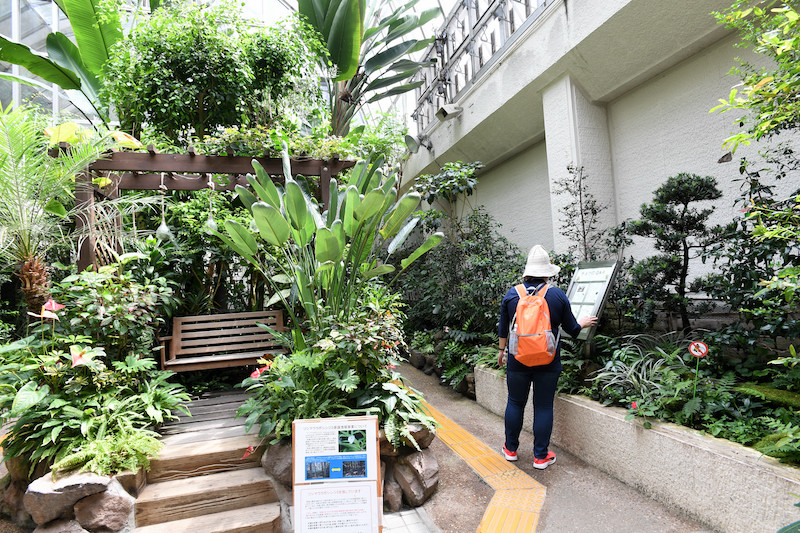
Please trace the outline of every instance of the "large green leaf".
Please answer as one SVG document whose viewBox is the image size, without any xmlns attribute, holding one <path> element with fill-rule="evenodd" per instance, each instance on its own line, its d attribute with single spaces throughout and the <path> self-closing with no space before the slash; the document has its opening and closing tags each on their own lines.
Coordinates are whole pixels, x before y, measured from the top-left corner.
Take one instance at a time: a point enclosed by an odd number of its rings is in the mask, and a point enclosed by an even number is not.
<svg viewBox="0 0 800 533">
<path fill-rule="evenodd" d="M 420 80 L 409 84 L 395 87 L 383 93 L 372 96 L 367 102 L 374 102 L 387 97 L 403 94 L 412 90 L 424 84 L 424 80 Z"/>
<path fill-rule="evenodd" d="M 336 238 L 338 242 L 341 249 L 344 250 L 346 245 L 346 234 L 344 230 L 344 226 L 342 220 L 336 220 L 330 228 L 331 232 Z"/>
<path fill-rule="evenodd" d="M 428 237 L 425 242 L 408 257 L 400 262 L 402 269 L 408 268 L 411 264 L 428 251 L 438 245 L 444 238 L 444 234 L 441 232 L 436 232 Z"/>
<path fill-rule="evenodd" d="M 338 203 L 339 199 L 338 188 L 338 183 L 336 179 L 331 178 L 329 188 L 329 194 L 327 218 L 327 226 L 330 227 L 338 217 Z"/>
<path fill-rule="evenodd" d="M 237 184 L 234 189 L 235 189 L 236 194 L 242 202 L 246 208 L 250 208 L 258 199 L 249 189 L 241 185 Z"/>
<path fill-rule="evenodd" d="M 81 81 L 81 89 L 88 98 L 100 103 L 100 91 L 103 87 L 103 85 L 94 73 L 88 71 L 82 61 L 80 50 L 67 36 L 59 32 L 48 34 L 45 44 L 47 48 L 47 56 L 57 64 L 72 71 L 77 74 Z"/>
<path fill-rule="evenodd" d="M 397 234 L 390 244 L 387 250 L 388 254 L 391 255 L 396 251 L 404 244 L 408 237 L 416 227 L 421 218 L 415 217 L 406 224 Z"/>
<path fill-rule="evenodd" d="M 0 60 L 22 66 L 35 75 L 49 82 L 54 83 L 65 89 L 81 89 L 80 78 L 74 72 L 59 65 L 47 58 L 34 52 L 28 47 L 22 44 L 13 42 L 0 36 Z"/>
<path fill-rule="evenodd" d="M 364 73 L 368 76 L 377 70 L 389 65 L 410 51 L 413 47 L 417 45 L 418 41 L 412 39 L 390 47 L 387 49 L 374 55 L 367 60 L 364 65 Z"/>
<path fill-rule="evenodd" d="M 411 70 L 415 68 L 422 68 L 431 66 L 435 64 L 435 61 L 423 61 L 419 62 L 408 59 L 402 59 L 397 61 L 388 67 L 388 70 L 397 71 L 395 72 Z"/>
<path fill-rule="evenodd" d="M 102 84 L 96 75 L 88 70 L 83 63 L 79 49 L 71 42 L 67 36 L 59 32 L 48 34 L 46 41 L 46 47 L 49 58 L 62 67 L 68 69 L 77 74 L 80 80 L 82 92 L 98 111 L 103 107 L 101 103 L 100 92 L 102 88 Z"/>
<path fill-rule="evenodd" d="M 256 240 L 247 228 L 237 221 L 229 219 L 225 221 L 224 225 L 232 241 L 237 244 L 239 249 L 248 252 L 250 256 L 255 256 L 258 251 L 258 246 Z"/>
<path fill-rule="evenodd" d="M 63 6 L 72 27 L 77 45 L 80 51 L 83 62 L 90 71 L 98 75 L 102 74 L 103 68 L 109 57 L 109 52 L 112 46 L 123 37 L 122 27 L 118 17 L 102 9 L 98 0 L 63 0 Z"/>
<path fill-rule="evenodd" d="M 35 381 L 29 381 L 17 391 L 12 404 L 12 413 L 20 413 L 36 405 L 49 394 L 49 388 L 46 384 L 37 389 L 38 385 Z"/>
<path fill-rule="evenodd" d="M 351 186 L 347 188 L 344 203 L 342 206 L 341 218 L 345 232 L 348 236 L 352 236 L 355 224 L 354 213 L 360 203 L 360 198 L 357 190 L 355 186 Z"/>
<path fill-rule="evenodd" d="M 421 196 L 415 192 L 411 192 L 404 195 L 398 202 L 383 227 L 379 232 L 384 239 L 389 239 L 399 231 L 406 221 L 417 208 L 421 200 Z"/>
<path fill-rule="evenodd" d="M 362 278 L 367 280 L 393 272 L 397 269 L 392 265 L 384 264 L 366 271 L 362 273 Z"/>
<path fill-rule="evenodd" d="M 284 199 L 286 212 L 292 227 L 299 231 L 304 229 L 308 216 L 308 206 L 304 196 L 302 190 L 297 182 L 293 180 L 288 180 L 285 185 L 285 194 Z"/>
<path fill-rule="evenodd" d="M 307 18 L 310 24 L 323 36 L 332 62 L 337 66 L 338 75 L 335 81 L 347 80 L 353 77 L 357 70 L 363 34 L 363 27 L 366 8 L 366 0 L 298 0 L 298 12 Z"/>
<path fill-rule="evenodd" d="M 353 213 L 355 218 L 360 221 L 366 220 L 377 214 L 383 205 L 387 194 L 379 187 L 368 192 L 357 208 Z"/>
<path fill-rule="evenodd" d="M 437 6 L 424 11 L 418 16 L 413 14 L 400 18 L 389 25 L 389 30 L 382 42 L 388 43 L 413 31 L 420 28 L 441 14 L 441 11 Z"/>
<path fill-rule="evenodd" d="M 260 163 L 254 159 L 252 165 L 256 173 L 257 181 L 260 187 L 259 189 L 255 189 L 261 198 L 261 200 L 279 209 L 281 208 L 281 194 L 277 188 L 269 175 Z M 260 196 L 264 193 L 264 197 Z"/>
<path fill-rule="evenodd" d="M 404 71 L 398 74 L 381 78 L 377 78 L 368 84 L 364 91 L 381 89 L 405 80 L 417 73 L 421 67 L 410 70 Z"/>
<path fill-rule="evenodd" d="M 251 208 L 256 225 L 262 238 L 272 245 L 280 247 L 288 240 L 291 230 L 289 224 L 277 208 L 264 202 L 255 202 Z"/>
<path fill-rule="evenodd" d="M 341 258 L 343 250 L 339 245 L 339 241 L 330 229 L 326 228 L 321 228 L 317 231 L 315 245 L 315 257 L 318 262 L 323 263 L 330 261 L 333 262 L 338 262 Z"/>
</svg>

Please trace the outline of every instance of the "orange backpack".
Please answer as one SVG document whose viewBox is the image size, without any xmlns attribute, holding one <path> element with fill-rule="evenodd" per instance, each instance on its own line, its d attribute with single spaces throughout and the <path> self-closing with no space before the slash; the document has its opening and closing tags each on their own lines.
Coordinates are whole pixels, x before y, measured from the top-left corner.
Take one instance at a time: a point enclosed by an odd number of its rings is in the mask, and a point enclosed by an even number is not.
<svg viewBox="0 0 800 533">
<path fill-rule="evenodd" d="M 525 286 L 521 284 L 514 286 L 520 298 L 512 322 L 509 340 L 509 353 L 515 356 L 516 360 L 527 366 L 540 366 L 550 364 L 554 359 L 557 345 L 552 330 L 549 307 L 544 297 L 549 286 L 545 283 L 542 288 L 529 295 Z"/>
</svg>

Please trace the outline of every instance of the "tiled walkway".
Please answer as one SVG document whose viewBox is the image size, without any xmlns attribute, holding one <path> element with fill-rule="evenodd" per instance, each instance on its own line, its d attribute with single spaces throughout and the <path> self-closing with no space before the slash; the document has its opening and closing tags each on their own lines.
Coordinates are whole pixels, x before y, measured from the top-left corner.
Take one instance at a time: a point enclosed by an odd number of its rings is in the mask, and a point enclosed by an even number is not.
<svg viewBox="0 0 800 533">
<path fill-rule="evenodd" d="M 440 425 L 437 431 L 437 436 L 460 457 L 488 484 L 496 491 L 478 529 L 478 533 L 531 532 L 535 531 L 547 489 L 524 472 L 505 460 L 498 452 L 491 449 L 432 406 L 428 405 L 432 415 Z"/>
</svg>

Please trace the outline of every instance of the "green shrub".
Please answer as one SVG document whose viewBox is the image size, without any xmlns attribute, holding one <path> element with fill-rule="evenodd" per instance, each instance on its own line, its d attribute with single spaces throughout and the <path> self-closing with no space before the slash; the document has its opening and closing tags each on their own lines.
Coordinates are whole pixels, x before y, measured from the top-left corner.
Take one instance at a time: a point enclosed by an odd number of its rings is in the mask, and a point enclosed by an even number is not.
<svg viewBox="0 0 800 533">
<path fill-rule="evenodd" d="M 247 431 L 256 425 L 260 438 L 273 437 L 272 442 L 291 436 L 291 424 L 294 419 L 344 416 L 362 414 L 374 414 L 378 416 L 387 437 L 395 446 L 400 446 L 405 437 L 413 442 L 407 424 L 418 423 L 433 429 L 434 420 L 426 415 L 420 399 L 415 392 L 402 385 L 402 377 L 392 369 L 399 361 L 405 345 L 400 327 L 403 316 L 397 296 L 376 287 L 371 295 L 360 299 L 357 313 L 346 323 L 340 323 L 334 315 L 322 319 L 328 325 L 317 331 L 310 331 L 316 341 L 304 351 L 297 350 L 290 356 L 280 355 L 257 370 L 242 383 L 252 395 L 236 414 L 244 418 Z"/>
<path fill-rule="evenodd" d="M 172 299 L 173 291 L 164 278 L 154 277 L 143 284 L 136 281 L 130 275 L 119 272 L 119 266 L 111 265 L 69 276 L 52 287 L 51 292 L 54 298 L 67 307 L 63 310 L 63 319 L 58 322 L 57 330 L 68 335 L 80 335 L 89 338 L 94 346 L 102 347 L 111 361 L 124 361 L 128 355 L 150 355 L 154 346 L 158 327 L 163 322 L 162 311 L 174 303 Z"/>
<path fill-rule="evenodd" d="M 496 334 L 500 303 L 507 289 L 520 281 L 525 259 L 521 250 L 498 232 L 499 225 L 480 207 L 469 215 L 460 231 L 461 237 L 457 242 L 448 239 L 417 262 L 400 279 L 400 289 L 408 306 L 407 331 L 435 329 L 450 327 L 473 333 Z"/>
<path fill-rule="evenodd" d="M 115 460 L 126 468 L 133 465 L 145 466 L 140 456 L 121 458 L 102 458 L 110 443 L 147 442 L 145 429 L 174 418 L 173 412 L 189 399 L 179 386 L 166 382 L 172 373 L 155 371 L 155 360 L 128 355 L 124 360 L 111 360 L 102 349 L 90 347 L 91 338 L 79 335 L 65 336 L 53 332 L 52 324 L 42 324 L 35 335 L 0 348 L 4 358 L 0 388 L 0 409 L 3 422 L 12 422 L 3 446 L 5 457 L 21 457 L 30 462 L 32 472 L 39 462 L 49 466 L 81 451 L 86 453 L 68 460 L 69 468 L 78 467 L 93 461 L 88 470 L 115 468 Z M 93 441 L 108 441 L 104 444 L 93 445 Z"/>
</svg>

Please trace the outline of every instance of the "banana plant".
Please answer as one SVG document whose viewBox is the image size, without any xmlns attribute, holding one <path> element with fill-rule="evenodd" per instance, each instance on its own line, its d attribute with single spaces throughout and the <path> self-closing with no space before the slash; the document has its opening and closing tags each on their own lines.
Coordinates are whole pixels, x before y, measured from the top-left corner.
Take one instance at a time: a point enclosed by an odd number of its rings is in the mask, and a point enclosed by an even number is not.
<svg viewBox="0 0 800 533">
<path fill-rule="evenodd" d="M 355 112 L 363 103 L 371 102 L 410 91 L 421 85 L 422 81 L 404 83 L 431 62 L 413 61 L 409 56 L 424 49 L 433 42 L 433 37 L 420 39 L 408 38 L 409 34 L 420 29 L 436 17 L 442 15 L 439 7 L 426 10 L 417 15 L 411 10 L 419 0 L 411 0 L 387 15 L 382 10 L 386 7 L 393 9 L 389 3 L 376 0 L 298 0 L 299 11 L 322 36 L 326 43 L 331 62 L 337 67 L 337 76 L 329 80 L 330 86 L 328 91 L 331 101 L 331 127 L 333 135 L 346 136 Z"/>
<path fill-rule="evenodd" d="M 274 295 L 270 303 L 282 301 L 293 324 L 293 339 L 296 349 L 305 348 L 305 340 L 299 332 L 304 318 L 311 329 L 322 330 L 326 318 L 331 317 L 345 324 L 357 310 L 355 304 L 365 285 L 375 278 L 394 274 L 394 279 L 417 259 L 442 241 L 443 233 L 432 234 L 406 258 L 401 261 L 399 271 L 385 260 L 401 248 L 419 221 L 413 214 L 418 208 L 421 198 L 417 192 L 409 192 L 398 198 L 394 173 L 385 177 L 380 169 L 383 164 L 383 156 L 357 163 L 341 189 L 336 179 L 331 179 L 328 209 L 322 213 L 318 204 L 290 174 L 288 156 L 284 151 L 285 186 L 277 187 L 257 160 L 252 163 L 256 174 L 247 176 L 251 188 L 237 186 L 238 195 L 254 216 L 250 228 L 231 219 L 224 223 L 226 234 L 215 232 L 217 236 L 259 270 L 267 280 Z M 304 317 L 297 316 L 291 303 L 295 297 L 304 311 Z M 275 264 L 281 265 L 279 274 L 272 271 Z"/>
<path fill-rule="evenodd" d="M 100 96 L 103 77 L 103 67 L 108 59 L 111 49 L 123 36 L 122 23 L 116 5 L 100 0 L 54 0 L 68 18 L 74 34 L 74 43 L 65 35 L 59 32 L 49 33 L 46 38 L 46 56 L 36 53 L 24 44 L 15 42 L 0 36 L 0 60 L 25 67 L 32 74 L 50 83 L 54 83 L 63 89 L 70 100 L 85 116 L 96 114 L 104 123 L 108 123 L 108 106 Z M 3 73 L 0 77 L 49 90 L 51 86 L 29 77 Z"/>
</svg>

